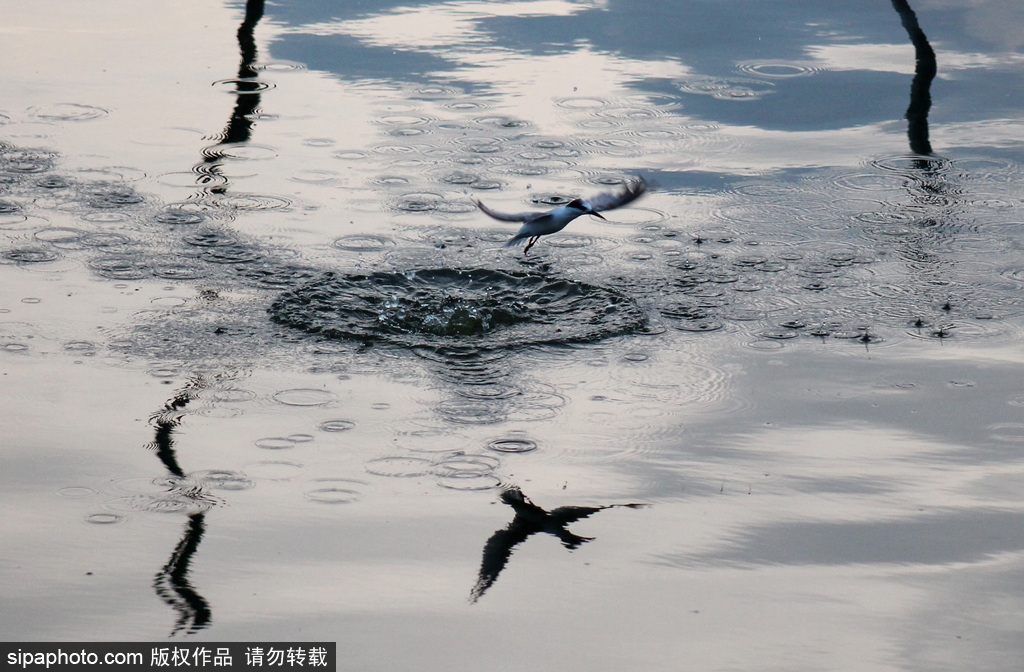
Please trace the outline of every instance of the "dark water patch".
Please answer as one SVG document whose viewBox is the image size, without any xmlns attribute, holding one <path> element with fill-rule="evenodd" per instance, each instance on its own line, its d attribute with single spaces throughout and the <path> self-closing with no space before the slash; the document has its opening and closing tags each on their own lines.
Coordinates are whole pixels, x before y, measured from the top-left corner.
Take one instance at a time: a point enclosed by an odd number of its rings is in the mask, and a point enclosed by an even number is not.
<svg viewBox="0 0 1024 672">
<path fill-rule="evenodd" d="M 166 207 L 160 212 L 155 215 L 155 220 L 163 224 L 174 225 L 193 225 L 201 223 L 205 220 L 205 214 L 181 205 Z"/>
<path fill-rule="evenodd" d="M 36 180 L 35 185 L 40 188 L 48 190 L 57 190 L 69 188 L 74 185 L 74 182 L 68 178 L 58 175 L 50 175 Z"/>
<path fill-rule="evenodd" d="M 312 279 L 317 276 L 320 272 L 312 267 L 295 264 L 262 263 L 260 264 L 243 264 L 238 266 L 238 272 L 241 277 L 254 281 L 258 285 L 262 287 L 282 289 L 292 287 Z"/>
<path fill-rule="evenodd" d="M 234 234 L 226 230 L 220 229 L 202 229 L 185 235 L 182 239 L 186 244 L 199 247 L 211 247 L 234 246 L 239 244 L 239 238 Z"/>
<path fill-rule="evenodd" d="M 273 321 L 323 337 L 389 343 L 407 346 L 464 346 L 489 349 L 535 344 L 591 341 L 634 331 L 646 323 L 645 313 L 632 299 L 616 291 L 571 280 L 535 273 L 510 272 L 486 269 L 446 269 L 442 268 L 343 276 L 330 273 L 280 296 L 269 308 Z"/>
<path fill-rule="evenodd" d="M 23 247 L 21 248 L 16 248 L 5 251 L 2 255 L 4 259 L 18 263 L 27 264 L 52 262 L 62 257 L 57 251 L 51 249 L 40 247 Z"/>
<path fill-rule="evenodd" d="M 108 256 L 91 260 L 88 265 L 91 270 L 99 276 L 111 279 L 128 280 L 142 279 L 151 276 L 154 272 L 147 260 L 131 256 Z"/>
<path fill-rule="evenodd" d="M 52 170 L 56 162 L 56 155 L 45 151 L 5 146 L 0 148 L 0 170 L 14 176 L 39 174 Z"/>
<path fill-rule="evenodd" d="M 130 187 L 121 183 L 93 183 L 84 185 L 80 187 L 89 207 L 99 209 L 116 209 L 141 204 L 145 199 Z"/>
<path fill-rule="evenodd" d="M 438 209 L 444 199 L 442 195 L 434 193 L 425 192 L 423 193 L 413 193 L 402 195 L 394 205 L 396 209 L 408 212 L 426 212 Z"/>
<path fill-rule="evenodd" d="M 153 275 L 164 279 L 173 280 L 192 280 L 204 277 L 205 273 L 200 267 L 192 264 L 175 262 L 168 262 L 154 265 L 153 270 Z"/>
<path fill-rule="evenodd" d="M 132 242 L 129 237 L 121 234 L 110 232 L 98 232 L 84 235 L 80 240 L 80 244 L 86 247 L 101 248 L 118 247 L 126 245 Z"/>
<path fill-rule="evenodd" d="M 199 255 L 200 260 L 211 263 L 228 265 L 237 264 L 247 264 L 263 260 L 263 254 L 258 248 L 241 243 L 209 247 L 201 251 Z"/>
</svg>

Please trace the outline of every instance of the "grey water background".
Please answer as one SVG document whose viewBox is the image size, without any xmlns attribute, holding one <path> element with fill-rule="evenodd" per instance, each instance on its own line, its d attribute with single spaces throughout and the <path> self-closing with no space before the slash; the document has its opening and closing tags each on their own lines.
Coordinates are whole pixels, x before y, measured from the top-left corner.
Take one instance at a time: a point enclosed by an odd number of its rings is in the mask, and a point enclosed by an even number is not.
<svg viewBox="0 0 1024 672">
<path fill-rule="evenodd" d="M 0 123 L 0 340 L 3 533 L 0 632 L 5 640 L 337 640 L 340 669 L 658 669 L 1017 670 L 1024 627 L 1024 437 L 1021 10 L 1014 2 L 524 2 L 66 3 L 3 3 L 5 52 Z M 617 188 L 640 174 L 654 186 L 640 202 L 542 239 L 528 257 L 500 246 L 515 231 L 477 212 L 473 199 L 510 212 Z"/>
</svg>

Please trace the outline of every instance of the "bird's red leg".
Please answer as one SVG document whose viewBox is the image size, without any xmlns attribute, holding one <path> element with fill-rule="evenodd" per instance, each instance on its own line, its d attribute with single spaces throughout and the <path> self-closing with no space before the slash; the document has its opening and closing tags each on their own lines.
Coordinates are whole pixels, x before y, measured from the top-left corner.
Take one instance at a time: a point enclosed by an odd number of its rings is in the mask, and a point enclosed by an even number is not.
<svg viewBox="0 0 1024 672">
<path fill-rule="evenodd" d="M 534 236 L 529 239 L 524 251 L 524 256 L 528 255 L 529 251 L 532 247 L 538 240 L 540 236 Z"/>
</svg>

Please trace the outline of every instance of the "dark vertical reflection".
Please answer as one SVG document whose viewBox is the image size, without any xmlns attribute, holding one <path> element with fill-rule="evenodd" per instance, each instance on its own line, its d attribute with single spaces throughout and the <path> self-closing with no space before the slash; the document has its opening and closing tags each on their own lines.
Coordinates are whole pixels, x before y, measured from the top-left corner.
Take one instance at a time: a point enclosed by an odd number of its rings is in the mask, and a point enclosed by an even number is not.
<svg viewBox="0 0 1024 672">
<path fill-rule="evenodd" d="M 485 544 L 479 577 L 471 592 L 470 601 L 475 603 L 492 586 L 510 559 L 514 547 L 538 532 L 550 534 L 558 538 L 566 549 L 573 550 L 594 538 L 578 536 L 565 527 L 573 522 L 586 518 L 601 510 L 619 507 L 640 508 L 642 504 L 609 505 L 593 507 L 578 507 L 574 506 L 560 507 L 547 511 L 531 502 L 517 487 L 511 487 L 500 493 L 501 500 L 513 508 L 515 516 L 508 526 L 495 532 Z"/>
<path fill-rule="evenodd" d="M 180 423 L 182 417 L 180 412 L 193 398 L 192 391 L 187 387 L 167 402 L 161 410 L 150 417 L 150 422 L 155 427 L 154 439 L 148 446 L 156 452 L 157 457 L 172 476 L 184 477 L 184 473 L 178 463 L 175 451 L 173 434 L 175 429 Z"/>
<path fill-rule="evenodd" d="M 959 181 L 961 176 L 952 161 L 935 155 L 929 137 L 928 117 L 932 101 L 930 87 L 937 73 L 936 55 L 907 0 L 890 0 L 915 50 L 915 71 L 910 90 L 910 101 L 906 111 L 908 141 L 912 156 L 888 157 L 877 162 L 878 167 L 904 179 L 906 199 L 888 201 L 891 219 L 870 233 L 905 266 L 907 276 L 898 283 L 898 291 L 904 296 L 907 325 L 920 335 L 946 339 L 952 334 L 953 315 L 965 304 L 969 286 L 958 278 L 959 257 L 949 253 L 955 249 L 951 244 L 957 234 L 971 223 L 963 214 L 963 189 Z"/>
<path fill-rule="evenodd" d="M 248 0 L 244 18 L 237 32 L 240 55 L 237 89 L 237 99 L 236 104 L 224 133 L 224 141 L 228 143 L 246 142 L 250 139 L 252 126 L 251 116 L 256 110 L 260 101 L 259 91 L 263 85 L 256 80 L 257 74 L 255 67 L 257 52 L 254 31 L 264 12 L 264 0 Z"/>
<path fill-rule="evenodd" d="M 891 0 L 892 5 L 900 17 L 902 25 L 907 32 L 915 50 L 915 73 L 911 86 L 910 102 L 905 115 L 908 122 L 908 137 L 911 151 L 924 155 L 930 155 L 932 150 L 929 138 L 928 116 L 931 105 L 930 87 L 937 73 L 937 63 L 935 53 L 919 24 L 916 15 L 906 0 Z"/>
<path fill-rule="evenodd" d="M 207 188 L 212 193 L 223 194 L 226 190 L 226 185 L 220 170 L 227 146 L 248 142 L 251 137 L 253 125 L 253 116 L 258 109 L 264 84 L 258 80 L 255 66 L 257 53 L 254 31 L 264 12 L 264 0 L 248 0 L 243 20 L 237 32 L 237 37 L 240 54 L 240 63 L 235 84 L 236 103 L 233 109 L 227 125 L 220 135 L 218 144 L 204 150 L 202 163 L 194 169 L 201 175 L 200 184 L 213 184 Z"/>
<path fill-rule="evenodd" d="M 153 586 L 157 595 L 177 613 L 177 619 L 170 636 L 181 633 L 192 634 L 206 627 L 212 621 L 212 612 L 208 602 L 190 585 L 189 574 L 191 561 L 199 546 L 205 531 L 205 511 L 189 514 L 189 521 L 179 541 L 167 562 L 155 576 Z M 154 428 L 154 440 L 147 446 L 155 450 L 157 457 L 171 475 L 171 490 L 186 490 L 187 497 L 193 499 L 204 499 L 204 494 L 199 486 L 190 486 L 184 473 L 179 464 L 174 445 L 174 432 L 181 423 L 185 408 L 197 398 L 199 390 L 205 386 L 205 380 L 200 376 L 194 376 L 149 419 Z"/>
<path fill-rule="evenodd" d="M 212 611 L 208 603 L 192 586 L 189 579 L 190 563 L 201 542 L 205 529 L 205 512 L 191 514 L 183 535 L 167 562 L 154 578 L 154 588 L 158 596 L 178 613 L 178 617 L 171 633 L 172 636 L 179 633 L 192 634 L 208 626 L 212 620 Z"/>
</svg>

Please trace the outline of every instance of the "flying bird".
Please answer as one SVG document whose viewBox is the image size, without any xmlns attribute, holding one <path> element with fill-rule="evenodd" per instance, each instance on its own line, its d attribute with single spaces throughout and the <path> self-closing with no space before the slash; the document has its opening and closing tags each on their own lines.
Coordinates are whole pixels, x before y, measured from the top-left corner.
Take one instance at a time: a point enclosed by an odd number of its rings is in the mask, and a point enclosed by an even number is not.
<svg viewBox="0 0 1024 672">
<path fill-rule="evenodd" d="M 494 211 L 479 201 L 475 203 L 484 213 L 497 220 L 523 223 L 519 232 L 505 243 L 504 247 L 510 247 L 518 244 L 524 240 L 528 241 L 523 254 L 528 254 L 531 248 L 541 236 L 552 234 L 561 230 L 577 217 L 587 214 L 605 219 L 600 212 L 622 207 L 636 200 L 647 191 L 647 183 L 641 178 L 633 182 L 627 183 L 621 192 L 605 192 L 585 200 L 577 198 L 563 205 L 546 212 L 528 212 L 511 214 Z"/>
</svg>

